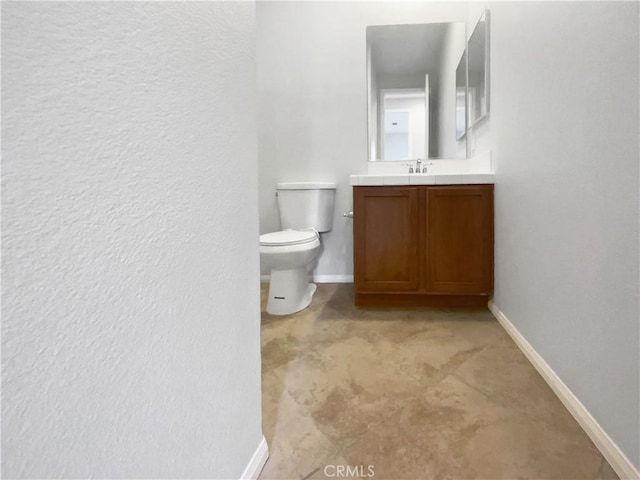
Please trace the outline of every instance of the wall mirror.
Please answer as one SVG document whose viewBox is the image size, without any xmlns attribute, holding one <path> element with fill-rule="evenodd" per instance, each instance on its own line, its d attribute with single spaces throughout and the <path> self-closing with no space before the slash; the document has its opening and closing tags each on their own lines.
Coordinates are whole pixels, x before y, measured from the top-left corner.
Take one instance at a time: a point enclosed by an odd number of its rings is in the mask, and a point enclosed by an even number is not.
<svg viewBox="0 0 640 480">
<path fill-rule="evenodd" d="M 466 158 L 466 137 L 458 133 L 457 120 L 460 114 L 459 95 L 464 95 L 462 102 L 466 105 L 466 90 L 457 90 L 458 66 L 465 50 L 466 36 L 466 27 L 463 22 L 426 24 L 371 26 L 367 27 L 368 143 L 370 161 L 409 161 L 421 158 Z"/>
<path fill-rule="evenodd" d="M 486 9 L 478 21 L 468 42 L 468 101 L 469 127 L 473 126 L 489 115 L 489 13 Z"/>
</svg>

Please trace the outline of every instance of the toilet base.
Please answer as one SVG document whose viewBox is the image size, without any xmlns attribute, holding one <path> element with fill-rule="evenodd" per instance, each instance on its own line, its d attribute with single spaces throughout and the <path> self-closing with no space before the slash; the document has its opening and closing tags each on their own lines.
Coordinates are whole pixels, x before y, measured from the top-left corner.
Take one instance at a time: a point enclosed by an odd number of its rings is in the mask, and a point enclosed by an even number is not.
<svg viewBox="0 0 640 480">
<path fill-rule="evenodd" d="M 309 282 L 306 264 L 303 268 L 284 270 L 272 270 L 271 273 L 267 306 L 267 313 L 274 315 L 285 315 L 294 313 L 304 309 L 310 304 L 317 287 L 315 284 Z"/>
</svg>

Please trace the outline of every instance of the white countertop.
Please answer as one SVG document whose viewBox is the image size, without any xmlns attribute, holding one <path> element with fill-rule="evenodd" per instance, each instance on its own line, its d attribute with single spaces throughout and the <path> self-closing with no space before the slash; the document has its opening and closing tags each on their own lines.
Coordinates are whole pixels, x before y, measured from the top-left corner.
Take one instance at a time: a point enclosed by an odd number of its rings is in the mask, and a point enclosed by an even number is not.
<svg viewBox="0 0 640 480">
<path fill-rule="evenodd" d="M 350 175 L 350 186 L 373 186 L 396 185 L 440 185 L 463 184 L 494 184 L 494 175 L 491 173 L 454 173 L 450 174 L 442 173 L 429 173 L 427 174 L 401 174 L 379 175 Z"/>
</svg>

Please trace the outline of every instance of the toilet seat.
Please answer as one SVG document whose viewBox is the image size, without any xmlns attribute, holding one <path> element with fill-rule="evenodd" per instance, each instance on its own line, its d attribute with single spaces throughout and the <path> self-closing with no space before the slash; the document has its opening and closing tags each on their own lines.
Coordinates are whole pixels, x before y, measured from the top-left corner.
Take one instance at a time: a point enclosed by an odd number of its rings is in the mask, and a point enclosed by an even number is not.
<svg viewBox="0 0 640 480">
<path fill-rule="evenodd" d="M 283 246 L 307 244 L 313 242 L 319 238 L 318 232 L 314 229 L 294 230 L 289 229 L 281 231 L 268 233 L 260 236 L 260 246 Z"/>
</svg>

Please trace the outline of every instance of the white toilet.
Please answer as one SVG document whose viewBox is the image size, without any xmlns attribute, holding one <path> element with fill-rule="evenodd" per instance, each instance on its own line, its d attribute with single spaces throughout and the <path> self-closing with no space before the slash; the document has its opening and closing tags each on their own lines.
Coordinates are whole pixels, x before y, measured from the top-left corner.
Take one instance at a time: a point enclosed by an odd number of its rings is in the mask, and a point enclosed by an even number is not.
<svg viewBox="0 0 640 480">
<path fill-rule="evenodd" d="M 306 182 L 297 183 L 278 183 L 277 188 L 277 199 L 282 229 L 281 231 L 260 235 L 260 255 L 264 265 L 271 269 L 267 312 L 273 315 L 287 315 L 301 310 L 309 306 L 317 285 L 309 282 L 308 268 L 319 252 L 321 243 L 319 233 L 332 231 L 336 183 Z"/>
</svg>

